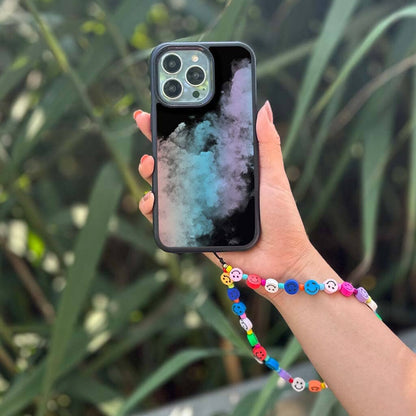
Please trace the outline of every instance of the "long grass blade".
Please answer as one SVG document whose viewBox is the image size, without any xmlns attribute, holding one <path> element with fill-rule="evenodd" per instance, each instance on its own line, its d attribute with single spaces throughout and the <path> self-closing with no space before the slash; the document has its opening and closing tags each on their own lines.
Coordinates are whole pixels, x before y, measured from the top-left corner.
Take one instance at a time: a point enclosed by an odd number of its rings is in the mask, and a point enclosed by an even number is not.
<svg viewBox="0 0 416 416">
<path fill-rule="evenodd" d="M 115 414 L 118 416 L 124 416 L 134 409 L 136 405 L 155 389 L 167 381 L 173 376 L 188 365 L 194 362 L 205 358 L 222 355 L 223 351 L 216 349 L 189 349 L 178 353 L 163 364 L 149 377 L 139 386 L 136 389 L 124 403 L 120 410 Z"/>
<path fill-rule="evenodd" d="M 272 398 L 276 392 L 276 382 L 279 376 L 274 372 L 269 378 L 269 379 L 258 395 L 255 401 L 251 411 L 249 414 L 251 416 L 260 416 L 264 414 L 266 407 L 272 400 L 276 400 L 276 396 Z M 296 338 L 293 335 L 290 340 L 286 346 L 281 361 L 281 367 L 286 368 L 293 364 L 302 352 L 302 348 Z"/>
<path fill-rule="evenodd" d="M 87 377 L 80 374 L 75 374 L 67 379 L 59 386 L 59 390 L 67 393 L 72 397 L 79 399 L 83 402 L 86 402 L 92 404 L 106 416 L 115 416 L 121 407 L 123 400 L 119 393 L 114 389 L 92 377 Z"/>
<path fill-rule="evenodd" d="M 294 145 L 306 114 L 312 99 L 323 73 L 332 54 L 344 35 L 345 30 L 355 8 L 360 3 L 356 0 L 347 1 L 341 0 L 334 0 L 325 20 L 324 25 L 308 64 L 303 80 L 289 132 L 284 144 L 284 157 L 288 158 Z"/>
<path fill-rule="evenodd" d="M 59 304 L 56 320 L 53 328 L 42 391 L 43 391 L 41 404 L 38 409 L 38 416 L 42 415 L 51 389 L 58 375 L 59 369 L 62 364 L 68 344 L 72 336 L 77 318 L 85 300 L 94 277 L 99 259 L 106 239 L 109 220 L 117 205 L 122 191 L 122 186 L 112 165 L 106 165 L 98 177 L 89 202 L 89 214 L 86 223 L 77 240 L 75 248 L 75 258 L 74 262 L 68 271 L 67 284 Z"/>
<path fill-rule="evenodd" d="M 229 0 L 222 12 L 214 23 L 214 25 L 201 35 L 200 40 L 203 41 L 221 41 L 232 40 L 235 34 L 245 22 L 244 16 L 245 16 L 248 6 L 252 2 L 249 0 Z"/>
<path fill-rule="evenodd" d="M 416 18 L 416 6 L 409 6 L 404 8 L 403 8 L 384 19 L 374 27 L 355 51 L 343 67 L 338 76 L 312 109 L 311 114 L 312 118 L 316 118 L 327 104 L 335 92 L 346 79 L 361 60 L 371 48 L 376 41 L 390 27 L 396 22 L 406 18 Z"/>
</svg>

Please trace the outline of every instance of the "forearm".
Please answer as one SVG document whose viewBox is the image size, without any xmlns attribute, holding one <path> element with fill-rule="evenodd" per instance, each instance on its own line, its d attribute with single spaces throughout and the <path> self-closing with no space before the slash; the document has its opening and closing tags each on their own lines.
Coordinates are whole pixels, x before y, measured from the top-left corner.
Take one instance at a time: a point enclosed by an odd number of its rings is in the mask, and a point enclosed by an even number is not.
<svg viewBox="0 0 416 416">
<path fill-rule="evenodd" d="M 345 297 L 338 293 L 330 295 L 321 292 L 313 296 L 305 294 L 294 296 L 282 293 L 272 300 L 301 344 L 305 352 L 321 376 L 343 405 L 350 415 L 416 415 L 416 355 L 365 305 L 360 303 L 354 299 Z M 342 283 L 340 278 L 315 250 L 313 254 L 306 264 L 299 267 L 298 275 L 294 276 L 300 283 L 312 278 L 322 282 L 328 278 L 333 278 Z"/>
</svg>

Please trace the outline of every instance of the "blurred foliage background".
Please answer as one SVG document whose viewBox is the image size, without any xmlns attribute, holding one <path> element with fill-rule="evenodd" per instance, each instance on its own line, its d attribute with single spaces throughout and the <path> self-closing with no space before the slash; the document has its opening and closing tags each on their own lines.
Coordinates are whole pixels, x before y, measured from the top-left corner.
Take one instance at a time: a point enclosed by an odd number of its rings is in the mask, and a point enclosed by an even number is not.
<svg viewBox="0 0 416 416">
<path fill-rule="evenodd" d="M 229 0 L 118 0 L 3 0 L 0 4 L 0 373 L 0 415 L 124 415 L 266 373 L 253 359 L 221 288 L 216 267 L 199 255 L 168 255 L 155 248 L 150 225 L 138 214 L 137 202 L 147 187 L 135 171 L 140 156 L 151 151 L 150 145 L 137 131 L 131 113 L 138 108 L 150 110 L 147 59 L 153 46 L 174 39 L 204 40 L 241 40 L 253 46 L 258 59 L 258 103 L 270 98 L 283 143 L 287 172 L 311 240 L 340 275 L 366 287 L 378 302 L 383 319 L 395 332 L 416 325 L 416 279 L 415 232 L 416 210 L 416 3 L 398 0 Z M 265 301 L 247 292 L 244 296 L 255 319 L 256 333 L 285 366 L 306 358 L 281 318 Z M 273 374 L 264 391 L 235 409 L 235 414 L 261 415 L 278 397 Z M 341 407 L 329 396 L 317 402 L 315 414 L 337 414 Z"/>
</svg>

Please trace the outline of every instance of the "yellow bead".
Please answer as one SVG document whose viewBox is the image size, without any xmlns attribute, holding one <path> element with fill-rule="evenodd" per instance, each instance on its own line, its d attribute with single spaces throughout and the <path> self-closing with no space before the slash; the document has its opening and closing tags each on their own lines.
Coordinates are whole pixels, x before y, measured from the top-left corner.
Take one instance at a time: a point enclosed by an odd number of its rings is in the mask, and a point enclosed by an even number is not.
<svg viewBox="0 0 416 416">
<path fill-rule="evenodd" d="M 229 286 L 228 284 L 228 288 L 233 288 L 236 286 L 234 284 L 230 284 Z"/>
<path fill-rule="evenodd" d="M 324 389 L 327 387 L 325 383 L 326 382 L 321 382 L 321 388 Z"/>
<path fill-rule="evenodd" d="M 233 283 L 233 282 L 229 276 L 228 273 L 222 273 L 220 278 L 223 284 L 228 286 L 229 285 Z"/>
<path fill-rule="evenodd" d="M 230 272 L 232 270 L 232 266 L 228 265 L 226 269 L 227 272 Z"/>
<path fill-rule="evenodd" d="M 251 335 L 253 332 L 252 328 L 251 330 L 250 328 L 247 332 L 248 335 Z"/>
<path fill-rule="evenodd" d="M 369 296 L 365 303 L 368 304 L 372 301 L 371 297 Z"/>
</svg>

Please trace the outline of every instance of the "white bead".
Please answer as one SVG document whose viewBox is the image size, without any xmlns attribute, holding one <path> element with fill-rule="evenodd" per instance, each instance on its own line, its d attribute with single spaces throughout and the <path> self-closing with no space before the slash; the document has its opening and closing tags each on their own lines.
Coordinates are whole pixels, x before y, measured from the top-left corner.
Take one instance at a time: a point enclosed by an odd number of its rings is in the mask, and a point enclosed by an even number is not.
<svg viewBox="0 0 416 416">
<path fill-rule="evenodd" d="M 328 279 L 323 282 L 324 286 L 324 289 L 325 293 L 330 294 L 332 294 L 338 291 L 338 284 L 335 279 Z"/>
<path fill-rule="evenodd" d="M 295 377 L 293 380 L 293 382 L 291 384 L 292 387 L 295 391 L 300 392 L 304 390 L 306 386 L 306 383 L 304 379 L 299 377 Z"/>
<path fill-rule="evenodd" d="M 269 278 L 270 279 L 266 279 L 265 286 L 266 291 L 270 293 L 275 293 L 278 291 L 279 287 L 278 288 L 278 283 L 275 279 Z"/>
<path fill-rule="evenodd" d="M 374 312 L 376 311 L 378 306 L 376 302 L 373 301 L 371 297 L 367 300 L 366 305 Z"/>
<path fill-rule="evenodd" d="M 250 319 L 248 318 L 243 318 L 245 319 L 240 319 L 240 324 L 242 328 L 246 331 L 250 330 L 253 326 L 253 325 Z"/>
</svg>

